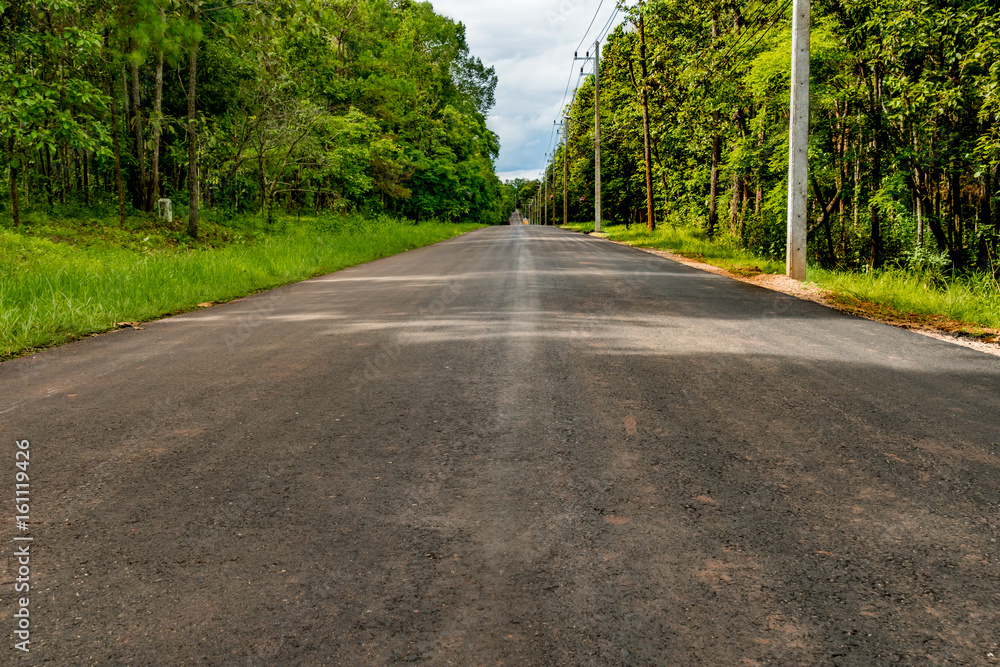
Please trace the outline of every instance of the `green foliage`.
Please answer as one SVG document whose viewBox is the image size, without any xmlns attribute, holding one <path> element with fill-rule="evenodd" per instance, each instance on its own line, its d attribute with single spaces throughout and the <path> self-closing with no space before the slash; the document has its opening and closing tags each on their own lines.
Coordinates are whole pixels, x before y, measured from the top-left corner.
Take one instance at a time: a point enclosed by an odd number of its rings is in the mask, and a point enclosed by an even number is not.
<svg viewBox="0 0 1000 667">
<path fill-rule="evenodd" d="M 187 80 L 190 48 L 197 54 L 196 121 L 202 204 L 235 213 L 257 211 L 272 219 L 283 212 L 373 210 L 420 219 L 503 221 L 502 190 L 493 170 L 500 143 L 484 122 L 494 102 L 495 72 L 469 53 L 464 26 L 434 12 L 430 3 L 389 0 L 292 0 L 280 3 L 197 2 L 197 16 L 191 3 L 168 0 L 120 0 L 110 5 L 83 0 L 30 0 L 0 4 L 0 82 L 0 167 L 15 172 L 0 185 L 0 198 L 13 199 L 13 181 L 27 209 L 52 202 L 115 200 L 116 137 L 125 190 L 136 210 L 149 212 L 160 195 L 184 202 L 188 194 Z"/>
<path fill-rule="evenodd" d="M 1000 216 L 1000 7 L 980 0 L 830 0 L 812 4 L 809 261 L 828 268 L 867 269 L 900 265 L 923 248 L 937 257 L 944 253 L 955 276 L 978 269 L 996 273 Z M 766 7 L 687 0 L 649 0 L 631 7 L 632 22 L 609 35 L 602 52 L 601 82 L 603 218 L 624 222 L 638 221 L 645 202 L 641 93 L 648 95 L 653 153 L 653 191 L 657 221 L 670 225 L 680 220 L 706 231 L 713 202 L 718 213 L 717 231 L 724 244 L 734 243 L 760 256 L 784 258 L 791 30 L 788 5 Z M 592 218 L 594 81 L 583 83 L 567 113 L 572 119 L 568 143 L 571 220 Z M 638 29 L 639 11 L 644 15 L 648 77 L 642 79 Z M 712 193 L 713 168 L 718 184 Z"/>
</svg>

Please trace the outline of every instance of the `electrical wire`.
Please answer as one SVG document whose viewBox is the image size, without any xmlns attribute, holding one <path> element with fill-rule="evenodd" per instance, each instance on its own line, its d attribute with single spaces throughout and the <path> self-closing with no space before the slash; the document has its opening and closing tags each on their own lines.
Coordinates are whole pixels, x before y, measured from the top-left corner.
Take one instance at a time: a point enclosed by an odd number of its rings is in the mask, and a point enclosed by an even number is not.
<svg viewBox="0 0 1000 667">
<path fill-rule="evenodd" d="M 761 40 L 774 26 L 790 5 L 792 0 L 787 0 L 780 9 L 769 17 L 770 23 L 765 27 L 762 26 L 752 33 L 747 33 L 749 36 L 744 39 L 742 34 L 726 51 L 718 62 L 720 63 L 714 71 L 722 67 L 740 46 L 744 46 L 754 37 L 761 33 L 761 37 L 754 43 L 755 47 Z M 741 59 L 738 63 L 746 61 Z"/>
<path fill-rule="evenodd" d="M 599 42 L 604 39 L 610 30 L 615 27 L 614 22 L 622 10 L 616 6 L 599 33 L 595 41 Z M 583 46 L 598 17 L 603 6 L 604 0 L 601 0 L 576 50 L 577 54 Z M 576 68 L 575 59 L 574 60 L 561 104 L 560 109 L 561 114 L 565 112 L 567 99 L 569 96 L 569 91 Z M 553 147 L 556 134 L 557 123 L 554 123 L 551 131 L 549 140 L 547 144 L 546 153 L 549 153 Z M 573 91 L 573 98 L 574 102 L 579 85 Z"/>
<path fill-rule="evenodd" d="M 616 7 L 615 11 L 609 18 L 596 41 L 602 41 L 606 37 L 610 30 L 618 26 L 612 23 L 620 12 L 620 9 Z"/>
<path fill-rule="evenodd" d="M 723 67 L 728 64 L 730 59 L 752 40 L 756 38 L 749 50 L 751 53 L 775 26 L 791 4 L 792 0 L 785 0 L 777 10 L 769 16 L 753 30 L 748 30 L 738 35 L 736 39 L 723 54 L 715 66 L 709 70 L 709 74 L 715 74 Z M 747 24 L 752 25 L 756 23 L 772 8 L 782 0 L 776 2 L 763 2 L 757 9 L 752 18 L 747 20 Z M 604 39 L 613 27 L 617 27 L 614 22 L 621 10 L 617 7 L 609 17 L 595 41 L 599 42 Z M 577 49 L 578 52 L 586 40 L 603 4 L 602 0 Z M 570 85 L 576 68 L 575 61 L 564 94 L 561 108 L 565 109 Z M 554 123 L 546 150 L 546 155 L 551 151 L 556 133 L 556 126 Z M 732 63 L 734 67 L 748 61 L 749 53 L 746 56 Z M 651 57 L 654 59 L 663 53 L 670 46 L 666 46 Z M 578 85 L 573 92 L 573 104 L 579 89 Z M 542 171 L 543 175 L 548 168 L 548 161 Z M 704 50 L 699 56 L 706 55 Z M 611 135 L 616 134 L 612 129 Z M 607 138 L 614 139 L 614 135 Z"/>
<path fill-rule="evenodd" d="M 583 45 L 586 40 L 588 35 L 596 20 L 602 6 L 604 0 L 601 0 L 590 23 L 581 40 L 581 41 L 576 50 L 578 52 Z"/>
<path fill-rule="evenodd" d="M 758 7 L 752 18 L 746 20 L 746 25 L 754 25 L 765 13 L 774 6 L 774 2 L 770 1 L 763 1 Z M 648 60 L 653 61 L 669 49 L 671 45 L 667 44 L 654 53 Z M 737 36 L 737 44 L 746 35 L 749 31 L 745 31 Z M 707 48 L 702 50 L 698 57 L 700 59 L 707 53 Z M 757 34 L 755 31 L 753 34 Z"/>
</svg>

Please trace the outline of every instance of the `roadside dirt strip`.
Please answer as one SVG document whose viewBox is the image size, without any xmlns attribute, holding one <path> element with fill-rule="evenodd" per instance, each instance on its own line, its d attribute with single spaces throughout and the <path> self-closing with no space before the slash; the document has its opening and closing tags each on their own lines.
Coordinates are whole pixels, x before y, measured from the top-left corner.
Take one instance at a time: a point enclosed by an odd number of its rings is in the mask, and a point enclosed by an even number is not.
<svg viewBox="0 0 1000 667">
<path fill-rule="evenodd" d="M 941 340 L 970 348 L 996 356 L 1000 356 L 1000 342 L 997 338 L 998 331 L 982 327 L 976 327 L 986 335 L 977 337 L 964 334 L 962 329 L 969 326 L 942 316 L 907 315 L 898 311 L 888 313 L 871 311 L 885 311 L 877 304 L 865 304 L 852 298 L 853 304 L 849 306 L 837 300 L 834 294 L 819 287 L 814 283 L 803 283 L 783 275 L 767 274 L 743 275 L 703 262 L 685 257 L 669 251 L 649 248 L 639 248 L 644 251 L 690 266 L 803 299 L 813 301 L 844 312 L 899 327 Z"/>
<path fill-rule="evenodd" d="M 68 345 L 0 365 L 1 480 L 9 500 L 15 499 L 18 443 L 30 442 L 30 517 L 18 528 L 15 503 L 8 503 L 0 545 L 0 633 L 3 664 L 102 665 L 838 665 L 992 665 L 1000 648 L 1000 359 L 691 268 L 641 251 L 557 229 L 505 225 L 235 302 Z M 30 537 L 30 594 L 17 591 L 20 568 L 17 537 Z M 15 647 L 23 609 L 29 609 L 30 654 Z"/>
</svg>

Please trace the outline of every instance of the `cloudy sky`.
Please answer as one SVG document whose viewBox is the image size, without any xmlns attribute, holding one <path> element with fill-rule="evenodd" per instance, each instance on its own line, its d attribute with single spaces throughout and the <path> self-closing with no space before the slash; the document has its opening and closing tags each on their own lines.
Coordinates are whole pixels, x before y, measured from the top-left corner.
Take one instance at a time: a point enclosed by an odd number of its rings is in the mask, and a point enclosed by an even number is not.
<svg viewBox="0 0 1000 667">
<path fill-rule="evenodd" d="M 501 180 L 538 177 L 544 167 L 545 155 L 553 130 L 553 120 L 558 117 L 569 80 L 571 95 L 578 82 L 579 63 L 573 64 L 573 53 L 584 40 L 580 55 L 589 50 L 616 11 L 614 0 L 471 0 L 430 0 L 436 11 L 466 25 L 470 52 L 489 66 L 495 67 L 499 80 L 496 95 L 497 103 L 488 122 L 491 129 L 500 136 L 502 147 L 496 170 Z M 611 22 L 612 27 L 623 20 L 620 12 Z"/>
</svg>

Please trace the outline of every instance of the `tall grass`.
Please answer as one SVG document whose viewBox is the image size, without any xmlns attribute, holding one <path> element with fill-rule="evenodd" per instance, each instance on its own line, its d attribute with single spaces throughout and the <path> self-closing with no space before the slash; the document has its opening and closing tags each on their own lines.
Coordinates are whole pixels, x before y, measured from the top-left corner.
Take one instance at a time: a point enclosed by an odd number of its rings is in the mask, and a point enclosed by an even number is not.
<svg viewBox="0 0 1000 667">
<path fill-rule="evenodd" d="M 77 337 L 114 328 L 121 322 L 143 321 L 194 308 L 201 302 L 221 302 L 433 243 L 476 228 L 481 225 L 434 223 L 414 224 L 386 219 L 368 220 L 355 217 L 313 221 L 249 245 L 168 252 L 139 252 L 119 247 L 76 247 L 42 238 L 0 230 L 0 359 L 8 358 L 29 349 L 43 347 Z"/>
<path fill-rule="evenodd" d="M 936 282 L 925 275 L 915 274 L 899 269 L 888 269 L 867 274 L 810 268 L 807 277 L 821 287 L 839 295 L 890 307 L 902 313 L 929 316 L 943 316 L 955 322 L 1000 329 L 1000 291 L 995 281 L 986 276 L 968 276 L 941 283 Z"/>
</svg>

